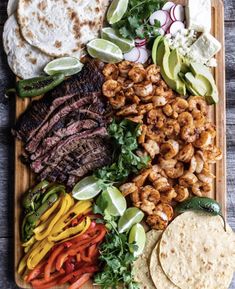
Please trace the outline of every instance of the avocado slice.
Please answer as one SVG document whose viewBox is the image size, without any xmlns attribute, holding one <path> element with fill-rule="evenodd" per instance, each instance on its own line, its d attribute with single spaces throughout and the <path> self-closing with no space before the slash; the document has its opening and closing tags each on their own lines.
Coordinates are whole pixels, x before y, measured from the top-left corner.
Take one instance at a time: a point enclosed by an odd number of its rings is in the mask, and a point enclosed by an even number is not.
<svg viewBox="0 0 235 289">
<path fill-rule="evenodd" d="M 189 72 L 185 74 L 185 78 L 187 83 L 189 83 L 189 86 L 192 87 L 193 87 L 194 91 L 198 92 L 195 95 L 205 96 L 207 94 L 208 88 L 204 82 L 203 81 L 203 80 L 198 77 L 194 77 L 194 75 L 190 72 Z M 187 84 L 186 85 L 187 87 Z"/>
<path fill-rule="evenodd" d="M 152 59 L 154 64 L 158 64 L 157 61 L 157 53 L 158 47 L 163 38 L 163 36 L 161 35 L 157 37 L 154 42 L 152 49 Z"/>
<path fill-rule="evenodd" d="M 219 101 L 218 90 L 213 76 L 210 70 L 205 65 L 198 63 L 191 63 L 190 65 L 190 69 L 193 75 L 202 82 L 203 82 L 206 87 L 207 87 L 207 91 L 205 95 L 204 95 L 206 100 L 208 104 L 214 104 L 218 102 Z"/>
<path fill-rule="evenodd" d="M 198 96 L 198 92 L 194 90 L 194 89 L 189 82 L 187 82 L 185 78 L 185 74 L 181 72 L 179 74 L 180 79 L 185 83 L 187 89 L 191 94 L 196 96 L 197 94 Z"/>
</svg>

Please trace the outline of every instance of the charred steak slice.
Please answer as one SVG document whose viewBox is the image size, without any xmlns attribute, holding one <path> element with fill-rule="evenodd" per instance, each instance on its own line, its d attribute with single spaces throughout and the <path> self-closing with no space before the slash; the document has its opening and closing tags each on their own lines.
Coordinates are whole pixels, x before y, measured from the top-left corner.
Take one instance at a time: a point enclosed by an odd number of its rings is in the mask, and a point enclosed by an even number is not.
<svg viewBox="0 0 235 289">
<path fill-rule="evenodd" d="M 14 135 L 25 142 L 30 140 L 38 129 L 46 122 L 48 118 L 51 114 L 57 107 L 61 105 L 67 100 L 76 94 L 100 91 L 104 82 L 104 77 L 95 64 L 91 61 L 86 64 L 81 72 L 69 78 L 53 90 L 46 94 L 40 99 L 32 102 L 28 109 L 21 115 L 12 131 Z"/>
</svg>

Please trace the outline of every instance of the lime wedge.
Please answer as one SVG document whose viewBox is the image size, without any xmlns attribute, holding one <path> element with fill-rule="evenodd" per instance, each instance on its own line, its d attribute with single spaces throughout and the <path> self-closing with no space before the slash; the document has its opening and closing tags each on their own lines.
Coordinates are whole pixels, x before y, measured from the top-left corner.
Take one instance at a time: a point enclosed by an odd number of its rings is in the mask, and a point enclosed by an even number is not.
<svg viewBox="0 0 235 289">
<path fill-rule="evenodd" d="M 113 0 L 108 10 L 107 15 L 107 22 L 108 20 L 109 24 L 113 24 L 119 21 L 123 16 L 127 10 L 129 0 Z"/>
<path fill-rule="evenodd" d="M 157 59 L 156 61 L 157 55 L 157 50 L 160 43 L 163 38 L 163 36 L 161 35 L 157 37 L 154 42 L 152 49 L 152 59 L 155 65 L 156 63 L 157 65 Z"/>
<path fill-rule="evenodd" d="M 104 62 L 111 63 L 115 63 L 120 62 L 123 58 L 122 52 L 120 48 L 118 46 L 111 42 L 107 40 L 103 39 L 94 39 L 87 44 L 87 50 L 91 57 L 92 56 L 93 58 L 97 58 Z"/>
<path fill-rule="evenodd" d="M 98 183 L 98 179 L 92 176 L 89 176 L 84 178 L 75 185 L 72 191 L 72 195 L 74 199 L 79 200 L 88 200 L 93 198 L 98 195 L 101 191 L 101 190 Z"/>
<path fill-rule="evenodd" d="M 73 57 L 62 57 L 64 58 L 59 58 L 52 61 L 48 63 L 44 69 L 45 70 L 43 71 L 49 75 L 53 75 L 60 72 L 61 74 L 62 72 L 65 76 L 69 76 L 77 73 L 81 71 L 83 67 L 83 64 L 77 58 Z"/>
<path fill-rule="evenodd" d="M 130 248 L 130 250 L 134 255 L 136 257 L 142 254 L 144 250 L 146 241 L 146 234 L 144 228 L 141 224 L 135 224 L 131 229 L 129 235 L 129 240 L 128 240 L 130 244 L 136 243 L 134 244 L 138 246 L 138 248 L 137 250 L 133 250 L 133 248 Z"/>
<path fill-rule="evenodd" d="M 107 200 L 108 206 L 107 204 L 106 210 L 110 215 L 115 216 L 122 216 L 124 213 L 127 207 L 126 199 L 125 198 L 119 190 L 115 187 L 111 186 L 112 187 L 108 187 L 106 191 L 102 192 L 102 199 L 103 197 L 106 202 Z"/>
<path fill-rule="evenodd" d="M 126 210 L 124 214 L 119 220 L 118 225 L 118 229 L 120 233 L 123 233 L 127 231 L 134 225 L 140 222 L 143 218 L 144 217 L 144 213 L 140 210 L 138 208 L 132 207 Z"/>
<path fill-rule="evenodd" d="M 130 51 L 135 45 L 135 44 L 134 40 L 131 40 L 123 38 L 119 35 L 117 31 L 110 27 L 106 27 L 108 28 L 103 28 L 101 33 L 101 37 L 106 40 L 108 40 L 115 44 L 121 49 L 123 53 L 126 53 Z"/>
</svg>

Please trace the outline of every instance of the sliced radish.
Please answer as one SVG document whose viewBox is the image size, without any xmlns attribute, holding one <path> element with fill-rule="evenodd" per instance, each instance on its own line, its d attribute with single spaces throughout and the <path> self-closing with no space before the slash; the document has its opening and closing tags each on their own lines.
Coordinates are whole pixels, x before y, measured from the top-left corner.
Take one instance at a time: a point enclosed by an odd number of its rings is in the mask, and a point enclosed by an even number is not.
<svg viewBox="0 0 235 289">
<path fill-rule="evenodd" d="M 160 23 L 161 28 L 163 26 L 167 23 L 168 19 L 168 13 L 166 11 L 160 10 L 155 12 L 151 15 L 149 20 L 151 25 L 154 25 L 155 24 L 155 20 L 159 21 Z"/>
<path fill-rule="evenodd" d="M 173 22 L 169 29 L 169 32 L 173 35 L 174 35 L 179 31 L 185 29 L 185 24 L 183 22 L 179 21 L 174 21 L 176 22 Z"/>
<path fill-rule="evenodd" d="M 146 62 L 147 62 L 148 59 L 150 54 L 149 55 L 149 51 L 145 48 L 141 48 L 143 47 L 139 48 L 138 49 L 140 53 L 140 55 L 137 61 L 136 62 L 144 64 Z"/>
<path fill-rule="evenodd" d="M 168 19 L 167 23 L 161 28 L 164 29 L 165 33 L 166 32 L 173 22 L 171 18 L 170 19 L 170 15 L 168 18 Z M 169 15 L 169 13 L 167 14 Z"/>
<path fill-rule="evenodd" d="M 164 36 L 165 35 L 165 31 L 164 28 L 159 28 L 158 32 L 159 32 L 160 35 Z"/>
<path fill-rule="evenodd" d="M 177 5 L 173 8 L 173 10 L 174 18 L 178 21 L 184 22 L 185 18 L 185 11 L 183 6 L 179 4 Z"/>
<path fill-rule="evenodd" d="M 124 54 L 124 59 L 128 61 L 135 62 L 139 59 L 140 56 L 140 52 L 138 48 L 134 47 L 132 50 Z"/>
<path fill-rule="evenodd" d="M 174 10 L 175 6 L 172 6 L 172 7 L 169 12 L 170 17 L 172 21 L 176 21 L 174 14 Z"/>
<path fill-rule="evenodd" d="M 140 39 L 139 38 L 135 39 L 135 46 L 137 47 L 141 47 L 146 45 L 147 41 L 144 37 L 144 39 Z"/>
<path fill-rule="evenodd" d="M 163 10 L 168 11 L 169 12 L 172 7 L 175 6 L 176 6 L 176 4 L 172 2 L 168 1 L 170 2 L 165 3 L 165 4 L 162 9 Z"/>
</svg>

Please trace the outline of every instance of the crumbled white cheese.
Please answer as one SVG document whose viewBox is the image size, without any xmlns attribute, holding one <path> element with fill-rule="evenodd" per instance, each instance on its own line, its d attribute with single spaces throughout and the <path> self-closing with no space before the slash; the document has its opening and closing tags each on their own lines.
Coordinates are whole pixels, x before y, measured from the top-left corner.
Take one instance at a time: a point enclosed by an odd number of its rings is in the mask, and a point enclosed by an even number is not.
<svg viewBox="0 0 235 289">
<path fill-rule="evenodd" d="M 211 28 L 211 0 L 188 0 L 187 3 L 185 10 L 186 14 L 186 16 L 187 28 L 192 29 L 198 32 L 210 32 Z"/>
<path fill-rule="evenodd" d="M 207 61 L 206 65 L 209 67 L 217 67 L 217 62 L 216 58 L 211 58 L 211 59 Z"/>
</svg>

